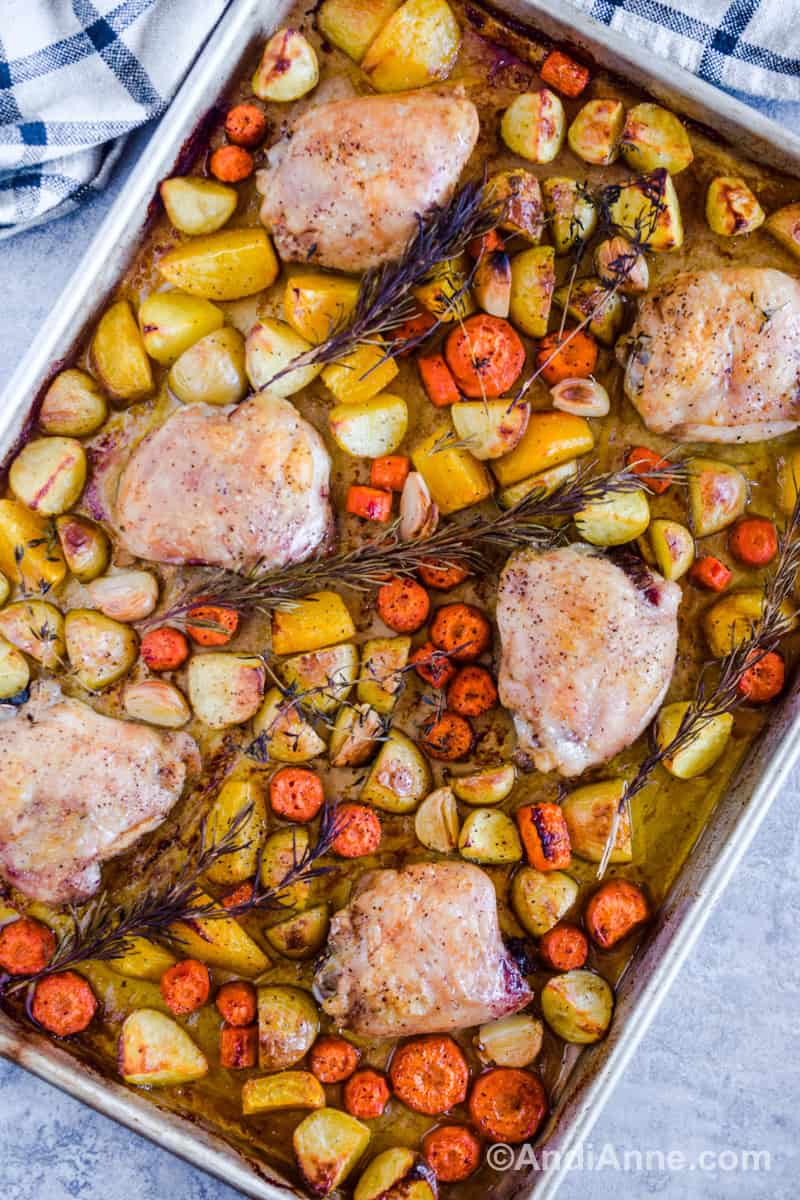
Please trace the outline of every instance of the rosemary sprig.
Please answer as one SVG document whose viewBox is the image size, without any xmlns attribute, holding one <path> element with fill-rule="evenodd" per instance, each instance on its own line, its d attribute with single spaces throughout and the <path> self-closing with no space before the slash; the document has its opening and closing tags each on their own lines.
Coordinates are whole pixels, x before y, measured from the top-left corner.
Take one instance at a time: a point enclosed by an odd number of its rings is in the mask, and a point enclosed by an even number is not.
<svg viewBox="0 0 800 1200">
<path fill-rule="evenodd" d="M 307 366 L 332 363 L 345 357 L 361 343 L 377 343 L 383 347 L 387 358 L 409 351 L 434 332 L 440 322 L 421 335 L 396 341 L 392 346 L 384 345 L 387 336 L 403 324 L 416 311 L 412 290 L 419 285 L 442 263 L 461 254 L 472 239 L 483 235 L 496 226 L 502 215 L 502 203 L 491 198 L 484 180 L 468 182 L 459 189 L 447 204 L 435 206 L 422 215 L 417 214 L 417 229 L 398 260 L 383 264 L 366 272 L 361 279 L 356 304 L 351 316 L 333 327 L 325 340 L 292 360 L 264 384 L 269 387 L 290 372 Z M 450 303 L 458 303 L 458 296 L 453 296 Z"/>
<path fill-rule="evenodd" d="M 443 525 L 431 535 L 412 541 L 400 541 L 396 524 L 370 543 L 338 555 L 311 560 L 282 569 L 243 575 L 221 569 L 204 570 L 166 612 L 159 613 L 144 624 L 183 620 L 201 598 L 206 604 L 262 613 L 283 609 L 310 593 L 337 586 L 365 592 L 381 586 L 389 575 L 408 576 L 430 560 L 445 566 L 459 565 L 475 573 L 489 568 L 488 550 L 508 552 L 531 546 L 545 548 L 559 541 L 560 531 L 542 523 L 546 519 L 573 516 L 587 505 L 619 492 L 648 489 L 646 478 L 635 473 L 630 466 L 594 475 L 590 464 L 549 492 L 538 487 L 510 509 Z M 650 477 L 669 478 L 672 483 L 685 481 L 687 465 L 672 462 L 665 468 L 647 470 Z"/>
<path fill-rule="evenodd" d="M 656 768 L 691 743 L 710 722 L 723 715 L 733 713 L 747 699 L 739 687 L 745 674 L 776 648 L 780 641 L 793 627 L 783 607 L 793 594 L 800 563 L 800 498 L 799 496 L 780 541 L 777 566 L 765 582 L 763 603 L 759 618 L 753 623 L 747 637 L 720 659 L 704 665 L 697 682 L 694 696 L 673 738 L 665 746 L 654 748 L 641 763 L 633 779 L 627 784 L 613 817 L 597 872 L 597 879 L 603 879 L 615 843 L 621 817 L 631 799 L 649 783 Z M 710 688 L 708 681 L 712 671 L 717 677 Z"/>
<path fill-rule="evenodd" d="M 105 891 L 83 907 L 70 906 L 72 929 L 61 938 L 51 961 L 42 971 L 22 976 L 0 976 L 0 995 L 9 995 L 45 977 L 90 960 L 111 961 L 122 956 L 132 948 L 132 939 L 141 936 L 180 943 L 180 937 L 173 930 L 175 923 L 232 918 L 254 910 L 275 906 L 291 885 L 317 877 L 331 869 L 318 863 L 342 829 L 333 805 L 323 808 L 317 840 L 298 857 L 278 884 L 266 888 L 260 881 L 261 849 L 257 861 L 256 877 L 251 895 L 237 905 L 226 908 L 213 901 L 202 901 L 201 880 L 216 862 L 247 847 L 240 836 L 251 815 L 251 805 L 239 811 L 220 840 L 209 844 L 206 821 L 201 824 L 194 852 L 172 880 L 145 890 L 139 897 L 128 903 L 115 904 Z"/>
</svg>

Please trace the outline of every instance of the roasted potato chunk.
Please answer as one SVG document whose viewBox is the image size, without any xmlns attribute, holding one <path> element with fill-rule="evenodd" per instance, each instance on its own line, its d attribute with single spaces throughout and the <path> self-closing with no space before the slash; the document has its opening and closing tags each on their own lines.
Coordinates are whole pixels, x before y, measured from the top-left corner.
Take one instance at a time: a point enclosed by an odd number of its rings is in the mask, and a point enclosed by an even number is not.
<svg viewBox="0 0 800 1200">
<path fill-rule="evenodd" d="M 461 829 L 458 841 L 458 848 L 462 857 L 472 862 L 490 865 L 496 865 L 517 862 L 522 858 L 522 847 L 516 825 L 512 819 L 503 812 L 493 808 L 476 808 L 469 813 Z"/>
<path fill-rule="evenodd" d="M 493 462 L 492 469 L 502 487 L 508 487 L 532 476 L 585 454 L 594 447 L 594 439 L 591 428 L 585 418 L 562 412 L 532 412 L 526 431 L 516 448 L 509 454 Z"/>
<path fill-rule="evenodd" d="M 261 291 L 273 283 L 279 272 L 279 264 L 265 230 L 254 227 L 222 231 L 185 242 L 164 254 L 158 262 L 159 272 L 174 286 L 191 295 L 217 301 L 235 300 Z"/>
<path fill-rule="evenodd" d="M 467 260 L 463 256 L 446 260 L 438 264 L 421 285 L 413 289 L 414 296 L 438 321 L 446 323 L 462 320 L 474 312 L 475 307 L 468 286 Z"/>
<path fill-rule="evenodd" d="M 159 588 L 158 580 L 151 572 L 138 569 L 129 569 L 102 576 L 89 583 L 86 588 L 94 605 L 107 616 L 119 621 L 131 622 L 146 618 L 155 608 L 158 600 Z"/>
<path fill-rule="evenodd" d="M 56 532 L 63 556 L 69 569 L 81 583 L 88 583 L 100 576 L 108 567 L 111 550 L 109 538 L 100 526 L 86 518 L 73 514 L 59 516 L 56 522 Z"/>
<path fill-rule="evenodd" d="M 311 350 L 311 345 L 302 338 L 285 322 L 265 316 L 251 327 L 245 342 L 245 362 L 247 375 L 253 388 L 257 390 L 267 386 L 271 393 L 285 397 L 291 396 L 312 382 L 322 369 L 321 364 L 312 364 L 295 368 L 277 379 L 273 378 L 298 357 Z"/>
<path fill-rule="evenodd" d="M 275 1071 L 294 1066 L 308 1052 L 319 1031 L 319 1018 L 316 1005 L 308 992 L 296 987 L 280 986 L 266 986 L 258 988 L 259 1064 L 262 1070 Z"/>
<path fill-rule="evenodd" d="M 568 875 L 560 871 L 541 872 L 532 867 L 523 866 L 514 875 L 511 891 L 511 901 L 514 912 L 522 927 L 534 937 L 542 936 L 563 918 L 576 901 L 579 889 L 577 883 Z"/>
<path fill-rule="evenodd" d="M 800 202 L 796 202 L 774 212 L 766 219 L 765 228 L 781 245 L 796 257 L 800 258 Z"/>
<path fill-rule="evenodd" d="M 318 712 L 328 714 L 336 711 L 347 698 L 359 674 L 359 656 L 357 647 L 350 642 L 297 655 L 281 663 L 279 670 L 281 679 L 289 687 L 308 694 L 304 697 L 304 705 Z"/>
<path fill-rule="evenodd" d="M 29 441 L 12 462 L 9 473 L 9 483 L 13 492 L 28 508 L 45 516 L 57 515 L 66 511 L 78 500 L 86 481 L 87 461 L 83 446 L 76 439 L 63 437 L 47 437 Z"/>
<path fill-rule="evenodd" d="M 309 845 L 309 836 L 307 828 L 294 826 L 279 829 L 270 835 L 264 844 L 261 859 L 260 879 L 263 885 L 277 892 L 276 899 L 278 903 L 288 908 L 302 909 L 308 901 L 310 890 L 310 882 L 304 879 L 300 879 L 283 887 L 283 883 L 296 864 L 305 854 Z"/>
<path fill-rule="evenodd" d="M 102 390 L 92 376 L 80 369 L 70 368 L 59 373 L 48 388 L 39 411 L 38 424 L 43 433 L 68 437 L 81 437 L 88 436 L 97 431 L 107 418 L 108 405 Z"/>
<path fill-rule="evenodd" d="M 450 785 L 455 795 L 465 803 L 475 806 L 485 806 L 499 803 L 509 795 L 516 780 L 516 769 L 512 763 L 505 763 L 498 766 L 485 768 L 468 775 L 450 778 Z"/>
<path fill-rule="evenodd" d="M 52 523 L 47 519 L 29 510 L 21 501 L 10 499 L 0 499 L 0 568 L 8 579 L 22 583 L 28 590 L 41 590 L 56 586 L 63 581 L 66 574 L 66 566 Z"/>
<path fill-rule="evenodd" d="M 168 379 L 169 388 L 182 403 L 196 402 L 222 406 L 237 403 L 244 397 L 248 389 L 246 367 L 245 342 L 240 332 L 231 326 L 225 326 L 202 337 L 182 353 L 172 367 Z"/>
<path fill-rule="evenodd" d="M 97 326 L 91 343 L 90 352 L 91 361 L 102 385 L 112 398 L 122 404 L 129 404 L 147 398 L 155 390 L 151 366 L 135 319 L 128 301 L 121 300 L 114 304 L 103 314 Z"/>
<path fill-rule="evenodd" d="M 192 345 L 205 335 L 221 328 L 224 323 L 224 315 L 218 307 L 207 300 L 178 292 L 156 292 L 147 297 L 140 306 L 138 317 L 143 340 L 147 353 L 160 364 L 170 366 Z"/>
<path fill-rule="evenodd" d="M 353 457 L 375 458 L 390 454 L 400 446 L 406 434 L 408 423 L 408 410 L 406 402 L 403 398 L 385 392 L 356 403 L 347 403 L 334 407 L 329 414 L 329 424 L 332 437 L 339 447 Z"/>
<path fill-rule="evenodd" d="M 408 662 L 411 646 L 411 638 L 407 637 L 370 638 L 364 645 L 357 691 L 358 702 L 370 706 L 381 715 L 388 715 L 393 711 L 403 684 L 403 671 Z"/>
<path fill-rule="evenodd" d="M 407 1148 L 395 1147 L 382 1152 L 373 1159 L 360 1177 L 354 1192 L 354 1200 L 436 1200 L 437 1190 L 434 1174 L 419 1154 Z"/>
<path fill-rule="evenodd" d="M 309 761 L 324 752 L 326 745 L 311 724 L 304 719 L 299 709 L 288 700 L 278 688 L 273 688 L 267 694 L 253 724 L 255 736 L 261 739 L 270 758 L 278 762 L 298 764 Z"/>
<path fill-rule="evenodd" d="M 303 272 L 292 276 L 287 282 L 283 300 L 285 318 L 297 334 L 313 345 L 319 344 L 349 320 L 355 308 L 359 290 L 358 281 L 347 277 L 319 272 Z"/>
<path fill-rule="evenodd" d="M 730 525 L 745 511 L 748 495 L 748 485 L 746 477 L 736 467 L 721 461 L 699 458 L 692 458 L 688 494 L 691 527 L 696 537 L 704 537 L 716 533 Z"/>
<path fill-rule="evenodd" d="M 174 684 L 162 679 L 150 678 L 127 684 L 123 693 L 123 707 L 127 715 L 131 718 L 161 727 L 176 729 L 180 728 L 188 722 L 191 716 L 191 710 L 183 694 Z"/>
<path fill-rule="evenodd" d="M 610 203 L 609 208 L 611 219 L 620 234 L 654 252 L 663 252 L 682 247 L 684 234 L 679 201 L 670 174 L 664 169 L 659 169 L 651 174 L 621 185 L 612 185 L 609 191 Z"/>
<path fill-rule="evenodd" d="M 281 655 L 303 653 L 316 650 L 352 639 L 356 631 L 352 618 L 342 597 L 332 591 L 322 591 L 311 595 L 297 602 L 293 602 L 291 607 L 274 613 L 272 620 L 272 648 L 275 654 Z"/>
<path fill-rule="evenodd" d="M 353 404 L 369 399 L 387 387 L 399 372 L 394 358 L 387 357 L 383 346 L 364 343 L 340 360 L 329 364 L 322 369 L 322 379 L 339 403 Z"/>
<path fill-rule="evenodd" d="M 525 434 L 530 414 L 530 406 L 524 402 L 514 404 L 506 399 L 455 403 L 451 408 L 451 415 L 456 433 L 462 442 L 468 443 L 469 452 L 480 461 L 495 459 L 511 452 Z"/>
<path fill-rule="evenodd" d="M 298 99 L 309 92 L 317 85 L 319 78 L 319 67 L 316 52 L 301 32 L 295 29 L 285 28 L 276 32 L 269 40 L 264 48 L 261 59 L 252 80 L 252 90 L 260 100 L 276 102 L 290 102 Z"/>
<path fill-rule="evenodd" d="M 554 300 L 561 308 L 566 305 L 568 314 L 580 323 L 588 318 L 588 329 L 604 346 L 613 346 L 624 319 L 624 306 L 620 295 L 596 277 L 587 277 L 575 282 L 571 289 L 567 286 L 557 288 L 552 295 Z"/>
<path fill-rule="evenodd" d="M 457 445 L 451 447 L 441 442 L 451 431 L 446 427 L 437 430 L 412 450 L 412 460 L 415 468 L 422 476 L 429 490 L 433 501 L 442 514 L 450 514 L 487 498 L 491 493 L 491 482 L 485 467 L 467 450 Z"/>
<path fill-rule="evenodd" d="M 160 194 L 169 218 L 173 226 L 180 231 L 195 236 L 214 233 L 224 225 L 236 209 L 238 198 L 236 190 L 217 181 L 192 176 L 169 178 L 160 184 Z"/>
<path fill-rule="evenodd" d="M 591 237 L 597 225 L 597 210 L 586 189 L 576 180 L 565 177 L 550 177 L 541 182 L 544 206 L 556 254 L 567 254 L 579 244 Z"/>
<path fill-rule="evenodd" d="M 544 1018 L 553 1031 L 567 1042 L 578 1044 L 587 1044 L 595 1042 L 602 1038 L 610 1025 L 614 1004 L 614 997 L 610 986 L 602 977 L 588 970 L 577 969 L 552 977 L 542 990 L 540 999 Z"/>
<path fill-rule="evenodd" d="M 325 1196 L 337 1188 L 350 1173 L 361 1158 L 370 1140 L 370 1129 L 350 1115 L 336 1108 L 322 1108 L 304 1118 L 294 1130 L 293 1145 L 300 1173 L 306 1185 L 314 1195 Z"/>
<path fill-rule="evenodd" d="M 541 239 L 544 221 L 543 204 L 539 182 L 535 175 L 523 169 L 513 169 L 500 172 L 490 177 L 486 190 L 487 199 L 497 203 L 500 216 L 499 224 L 501 229 L 512 234 L 517 234 L 532 244 L 537 244 Z"/>
<path fill-rule="evenodd" d="M 301 960 L 313 957 L 320 951 L 326 939 L 329 925 L 329 915 L 327 905 L 323 904 L 311 907 L 269 927 L 265 932 L 268 943 L 273 949 L 286 958 L 293 960 Z"/>
<path fill-rule="evenodd" d="M 110 968 L 119 975 L 129 978 L 158 982 L 160 978 L 176 961 L 175 956 L 159 944 L 137 936 L 129 939 L 130 948 L 125 954 L 109 961 Z"/>
<path fill-rule="evenodd" d="M 369 46 L 389 18 L 400 6 L 403 0 L 324 0 L 317 14 L 318 28 L 326 39 L 356 62 L 360 63 Z"/>
<path fill-rule="evenodd" d="M 211 882 L 222 885 L 236 884 L 250 878 L 254 873 L 258 864 L 259 848 L 266 832 L 267 822 L 266 804 L 262 785 L 255 776 L 244 779 L 229 779 L 223 785 L 208 815 L 207 822 L 207 834 L 211 845 L 220 842 L 236 820 L 246 809 L 250 809 L 249 815 L 240 829 L 237 841 L 241 848 L 219 859 L 211 865 L 206 874 Z"/>
<path fill-rule="evenodd" d="M 530 337 L 539 338 L 546 334 L 555 286 L 555 273 L 554 250 L 548 246 L 539 246 L 523 251 L 511 260 L 511 275 L 510 318 L 515 325 Z"/>
<path fill-rule="evenodd" d="M 566 120 L 563 105 L 558 96 L 546 87 L 535 93 L 528 92 L 518 95 L 504 114 L 501 123 L 501 137 L 509 149 L 532 162 L 543 164 L 553 161 L 563 145 L 566 127 Z"/>
<path fill-rule="evenodd" d="M 693 161 L 694 155 L 687 132 L 677 116 L 661 106 L 653 103 L 643 103 L 633 107 L 627 113 L 621 141 L 621 150 L 627 164 L 633 169 L 640 172 L 651 172 L 662 167 L 674 175 L 685 169 Z"/>
<path fill-rule="evenodd" d="M 181 955 L 194 957 L 207 964 L 250 978 L 260 975 L 269 965 L 269 960 L 257 944 L 234 918 L 222 918 L 208 919 L 193 917 L 191 921 L 174 923 L 170 928 L 181 947 Z M 201 892 L 197 896 L 197 906 L 213 903 L 209 896 Z"/>
<path fill-rule="evenodd" d="M 360 65 L 377 92 L 391 92 L 415 89 L 448 77 L 455 63 L 461 43 L 461 31 L 456 17 L 445 0 L 407 0 L 391 15 L 369 46 Z"/>
<path fill-rule="evenodd" d="M 625 792 L 626 783 L 623 779 L 601 781 L 576 789 L 563 798 L 561 806 L 570 836 L 570 844 L 574 855 L 591 862 L 600 862 L 616 811 Z M 609 858 L 609 863 L 630 862 L 632 858 L 630 815 L 626 805 L 619 822 L 614 845 Z"/>
<path fill-rule="evenodd" d="M 584 104 L 570 126 L 567 134 L 569 145 L 575 154 L 586 162 L 598 165 L 609 165 L 617 159 L 625 117 L 624 107 L 621 101 L 609 98 L 591 100 Z"/>
<path fill-rule="evenodd" d="M 119 1071 L 126 1083 L 142 1086 L 173 1086 L 189 1083 L 206 1075 L 208 1071 L 208 1063 L 204 1055 L 184 1029 L 175 1021 L 163 1013 L 152 1009 L 138 1009 L 130 1014 L 123 1023 L 119 1043 Z"/>
<path fill-rule="evenodd" d="M 531 1064 L 537 1057 L 541 1049 L 543 1037 L 543 1022 L 527 1013 L 517 1013 L 481 1026 L 475 1039 L 475 1048 L 483 1065 L 517 1068 L 523 1068 Z"/>
<path fill-rule="evenodd" d="M 0 632 L 10 643 L 50 671 L 62 665 L 65 649 L 65 624 L 61 613 L 54 605 L 41 600 L 29 599 L 15 602 L 0 611 Z"/>
<path fill-rule="evenodd" d="M 324 1107 L 326 1101 L 323 1087 L 312 1073 L 307 1071 L 284 1071 L 274 1075 L 247 1080 L 242 1089 L 242 1110 L 244 1116 L 287 1109 L 318 1109 Z"/>
<path fill-rule="evenodd" d="M 197 717 L 213 728 L 224 728 L 245 723 L 257 712 L 263 695 L 266 673 L 262 660 L 255 656 L 222 651 L 191 656 L 188 667 L 188 687 L 190 700 Z"/>
<path fill-rule="evenodd" d="M 26 659 L 19 649 L 4 637 L 0 636 L 0 701 L 7 701 L 23 693 L 27 687 L 30 679 L 30 670 Z"/>
<path fill-rule="evenodd" d="M 690 531 L 680 523 L 665 519 L 657 519 L 652 522 L 649 528 L 649 537 L 656 564 L 661 574 L 668 580 L 679 580 L 692 566 L 695 556 L 694 540 Z"/>
<path fill-rule="evenodd" d="M 765 213 L 753 192 L 741 178 L 725 176 L 715 178 L 709 186 L 706 197 L 706 216 L 709 226 L 713 232 L 721 236 L 732 237 L 747 234 L 760 227 L 765 222 Z"/>
<path fill-rule="evenodd" d="M 332 767 L 353 767 L 362 765 L 370 760 L 377 750 L 384 727 L 381 716 L 374 710 L 365 704 L 343 706 L 340 710 L 332 731 L 329 747 L 329 757 Z"/>
<path fill-rule="evenodd" d="M 633 295 L 646 292 L 649 286 L 649 270 L 646 258 L 627 238 L 617 235 L 600 243 L 596 248 L 594 254 L 595 271 L 602 282 L 611 287 L 616 287 L 624 295 Z"/>
<path fill-rule="evenodd" d="M 575 524 L 582 538 L 596 546 L 618 546 L 638 538 L 648 528 L 650 521 L 650 510 L 646 493 L 641 491 L 611 493 L 602 500 L 592 502 L 575 515 Z"/>
<path fill-rule="evenodd" d="M 410 738 L 399 730 L 392 729 L 383 743 L 379 754 L 362 789 L 360 798 L 362 802 L 391 813 L 405 813 L 414 811 L 423 797 L 429 792 L 432 778 L 427 760 Z"/>
<path fill-rule="evenodd" d="M 663 757 L 664 766 L 671 774 L 681 779 L 690 779 L 709 771 L 724 752 L 733 727 L 733 716 L 729 713 L 722 713 L 710 718 L 700 725 L 696 733 L 674 752 Z M 690 702 L 676 702 L 662 707 L 656 722 L 655 737 L 658 748 L 664 751 L 680 732 L 682 722 L 691 708 Z"/>
<path fill-rule="evenodd" d="M 114 683 L 127 673 L 136 661 L 138 650 L 138 636 L 132 628 L 91 609 L 72 609 L 66 616 L 64 623 L 67 655 L 77 677 L 83 686 L 93 691 L 100 691 Z"/>
</svg>

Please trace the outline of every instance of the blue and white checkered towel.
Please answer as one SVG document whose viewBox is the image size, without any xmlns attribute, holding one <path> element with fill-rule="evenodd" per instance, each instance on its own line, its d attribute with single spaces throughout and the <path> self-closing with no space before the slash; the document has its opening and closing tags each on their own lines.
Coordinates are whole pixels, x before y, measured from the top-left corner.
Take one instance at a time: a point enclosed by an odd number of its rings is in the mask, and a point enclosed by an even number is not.
<svg viewBox="0 0 800 1200">
<path fill-rule="evenodd" d="M 122 146 L 122 136 L 162 112 L 225 7 L 228 0 L 0 0 L 0 238 L 72 210 L 88 193 L 103 187 Z"/>
<path fill-rule="evenodd" d="M 0 0 L 0 238 L 73 209 L 89 192 L 103 187 L 121 148 L 121 136 L 162 112 L 197 52 L 227 4 L 227 0 Z M 577 7 L 698 75 L 800 128 L 800 0 L 571 0 Z"/>
</svg>

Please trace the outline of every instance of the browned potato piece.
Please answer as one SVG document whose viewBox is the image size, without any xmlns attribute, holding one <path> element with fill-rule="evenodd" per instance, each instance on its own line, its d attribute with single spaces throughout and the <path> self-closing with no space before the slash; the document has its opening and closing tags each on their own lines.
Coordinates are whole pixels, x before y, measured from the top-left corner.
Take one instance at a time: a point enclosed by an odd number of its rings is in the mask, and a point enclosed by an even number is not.
<svg viewBox="0 0 800 1200">
<path fill-rule="evenodd" d="M 663 167 L 673 175 L 688 167 L 694 156 L 689 138 L 683 125 L 676 115 L 663 107 L 653 103 L 641 103 L 628 111 L 622 135 L 621 146 L 623 157 L 632 169 L 642 172 L 650 172 Z"/>
<path fill-rule="evenodd" d="M 192 176 L 184 177 L 179 176 L 163 181 L 160 186 L 160 194 L 169 218 L 174 227 L 182 232 L 195 236 L 214 233 L 225 224 L 236 208 L 238 197 L 236 189 L 216 181 Z"/>
<path fill-rule="evenodd" d="M 608 165 L 615 161 L 619 152 L 619 144 L 624 123 L 624 107 L 621 101 L 609 98 L 590 100 L 581 108 L 569 128 L 567 137 L 570 147 L 575 154 L 586 162 L 598 165 Z"/>
<path fill-rule="evenodd" d="M 9 473 L 9 483 L 14 494 L 31 510 L 47 516 L 63 513 L 77 501 L 83 489 L 87 471 L 86 455 L 81 443 L 74 439 L 63 437 L 45 437 L 28 442 L 13 461 Z"/>
<path fill-rule="evenodd" d="M 798 258 L 800 258 L 800 201 L 784 207 L 771 214 L 765 222 L 765 228 L 778 242 Z"/>
<path fill-rule="evenodd" d="M 522 169 L 514 169 L 497 173 L 488 180 L 486 193 L 487 199 L 496 201 L 501 214 L 500 227 L 504 231 L 519 235 L 532 244 L 538 244 L 541 239 L 544 222 L 542 195 L 538 179 L 529 171 Z"/>
<path fill-rule="evenodd" d="M 38 419 L 39 428 L 46 434 L 70 437 L 83 437 L 92 434 L 103 424 L 108 414 L 108 405 L 102 390 L 92 376 L 82 370 L 71 368 L 59 373 L 50 385 L 42 403 Z"/>
<path fill-rule="evenodd" d="M 547 163 L 553 161 L 559 152 L 564 140 L 566 121 L 563 105 L 559 97 L 546 87 L 537 92 L 526 92 L 517 96 L 504 114 L 501 123 L 501 137 L 510 150 L 534 163 Z"/>
<path fill-rule="evenodd" d="M 127 301 L 120 300 L 109 308 L 102 316 L 95 331 L 90 350 L 90 354 L 95 371 L 107 392 L 120 403 L 127 404 L 141 400 L 152 394 L 154 383 L 150 363 L 135 318 Z"/>
<path fill-rule="evenodd" d="M 765 222 L 765 214 L 755 195 L 743 180 L 735 177 L 726 176 L 714 178 L 709 186 L 706 198 L 706 217 L 711 230 L 721 236 L 731 237 L 749 233 L 760 227 Z"/>
<path fill-rule="evenodd" d="M 297 29 L 285 28 L 276 32 L 266 44 L 258 67 L 252 79 L 252 88 L 255 95 L 264 101 L 289 102 L 298 99 L 313 89 L 319 80 L 319 67 L 315 50 L 303 35 Z"/>
<path fill-rule="evenodd" d="M 22 582 L 27 589 L 37 590 L 58 585 L 66 576 L 66 565 L 51 522 L 47 519 L 27 508 L 21 501 L 13 499 L 0 499 L 0 568 L 10 580 Z"/>
<path fill-rule="evenodd" d="M 541 182 L 545 210 L 556 253 L 567 254 L 580 242 L 585 242 L 593 233 L 597 224 L 597 210 L 586 190 L 577 180 L 565 177 L 550 177 Z"/>
<path fill-rule="evenodd" d="M 223 406 L 239 402 L 247 394 L 248 384 L 245 367 L 245 343 L 241 333 L 231 326 L 225 326 L 206 335 L 183 352 L 171 369 L 168 380 L 170 390 L 184 403 L 203 403 Z"/>
<path fill-rule="evenodd" d="M 588 329 L 603 345 L 612 346 L 619 332 L 624 314 L 623 302 L 619 294 L 606 286 L 599 278 L 587 277 L 576 282 L 571 290 L 566 286 L 556 289 L 553 295 L 554 302 L 562 307 L 566 304 L 568 313 L 579 322 L 589 317 Z"/>
<path fill-rule="evenodd" d="M 656 253 L 679 248 L 683 245 L 684 234 L 679 201 L 670 174 L 662 167 L 651 174 L 614 189 L 609 207 L 611 218 L 619 233 Z"/>
<path fill-rule="evenodd" d="M 460 26 L 446 0 L 407 0 L 389 18 L 366 51 L 360 66 L 378 92 L 395 92 L 422 87 L 434 81 L 447 78 L 455 63 L 461 42 Z"/>
<path fill-rule="evenodd" d="M 317 13 L 317 26 L 326 39 L 356 62 L 361 61 L 369 46 L 380 30 L 400 5 L 403 0 L 324 0 Z"/>
<path fill-rule="evenodd" d="M 167 252 L 158 262 L 158 269 L 165 278 L 176 287 L 191 295 L 217 301 L 229 301 L 252 295 L 268 287 L 276 278 L 279 272 L 279 265 L 270 241 L 264 228 L 227 229 L 204 237 L 194 238 Z"/>
<path fill-rule="evenodd" d="M 616 286 L 623 295 L 633 295 L 646 292 L 649 286 L 649 270 L 646 258 L 627 238 L 617 235 L 600 243 L 595 250 L 594 257 L 595 270 L 600 279 L 611 286 Z"/>
<path fill-rule="evenodd" d="M 170 366 L 191 346 L 205 335 L 221 328 L 224 322 L 224 315 L 218 307 L 205 299 L 175 291 L 151 293 L 140 306 L 138 318 L 146 351 L 154 359 L 162 365 Z"/>
<path fill-rule="evenodd" d="M 67 613 L 64 623 L 67 654 L 76 676 L 83 686 L 92 691 L 100 691 L 114 683 L 129 671 L 136 660 L 138 652 L 138 637 L 133 629 L 110 618 L 95 610 L 85 609 L 74 609 Z"/>
<path fill-rule="evenodd" d="M 81 583 L 88 583 L 103 573 L 107 568 L 110 558 L 110 542 L 102 528 L 86 518 L 73 514 L 65 514 L 56 520 L 56 531 L 63 555 L 69 569 Z"/>
</svg>

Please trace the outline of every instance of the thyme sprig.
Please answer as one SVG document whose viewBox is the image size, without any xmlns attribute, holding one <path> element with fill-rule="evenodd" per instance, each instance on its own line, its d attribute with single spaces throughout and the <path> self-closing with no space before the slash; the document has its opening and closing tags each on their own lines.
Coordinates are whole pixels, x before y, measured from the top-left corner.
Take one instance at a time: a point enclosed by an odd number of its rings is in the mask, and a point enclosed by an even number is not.
<svg viewBox="0 0 800 1200">
<path fill-rule="evenodd" d="M 707 663 L 700 672 L 694 695 L 672 739 L 663 746 L 652 749 L 639 766 L 634 777 L 626 786 L 613 817 L 597 872 L 597 879 L 603 879 L 615 843 L 621 818 L 631 799 L 649 783 L 656 768 L 691 744 L 708 724 L 721 716 L 734 713 L 747 698 L 740 687 L 745 674 L 777 647 L 780 641 L 793 628 L 793 620 L 787 615 L 786 602 L 792 597 L 800 564 L 800 495 L 780 539 L 777 565 L 765 582 L 760 616 L 752 624 L 746 638 L 734 645 L 721 659 Z"/>
<path fill-rule="evenodd" d="M 141 936 L 174 943 L 182 941 L 174 929 L 175 924 L 238 917 L 251 911 L 275 907 L 293 884 L 312 880 L 331 869 L 319 863 L 342 829 L 334 806 L 326 805 L 322 812 L 317 840 L 297 856 L 280 882 L 273 886 L 264 886 L 259 878 L 263 846 L 257 857 L 256 875 L 251 895 L 236 905 L 227 908 L 212 900 L 203 900 L 201 881 L 211 867 L 225 858 L 246 848 L 251 843 L 240 840 L 251 814 L 252 806 L 246 806 L 235 817 L 222 837 L 210 843 L 206 821 L 202 823 L 194 845 L 180 871 L 172 880 L 153 884 L 130 902 L 115 903 L 106 891 L 84 906 L 70 906 L 71 929 L 61 937 L 51 962 L 38 972 L 20 976 L 0 976 L 0 995 L 9 995 L 45 977 L 91 960 L 114 961 L 133 949 L 132 939 Z"/>
<path fill-rule="evenodd" d="M 630 466 L 594 475 L 594 463 L 578 469 L 578 473 L 551 490 L 536 488 L 510 509 L 477 515 L 444 525 L 433 533 L 413 541 L 400 541 L 397 523 L 370 543 L 334 556 L 313 559 L 285 568 L 242 575 L 222 569 L 200 570 L 195 580 L 166 611 L 156 614 L 146 624 L 181 621 L 201 599 L 208 605 L 265 613 L 287 608 L 310 593 L 332 587 L 342 587 L 361 592 L 379 588 L 389 576 L 410 576 L 422 565 L 433 561 L 443 566 L 460 566 L 477 573 L 491 567 L 491 551 L 509 552 L 526 547 L 546 548 L 558 543 L 562 532 L 542 522 L 556 518 L 571 517 L 587 506 L 617 493 L 648 488 L 646 477 L 635 473 Z M 669 463 L 666 467 L 647 470 L 650 478 L 669 478 L 670 482 L 684 482 L 688 471 L 685 463 Z"/>
<path fill-rule="evenodd" d="M 362 276 L 354 311 L 332 327 L 326 339 L 293 359 L 263 385 L 269 387 L 292 371 L 313 365 L 324 365 L 343 359 L 362 343 L 378 344 L 384 351 L 385 359 L 408 352 L 433 334 L 441 322 L 417 336 L 397 340 L 391 345 L 385 345 L 386 338 L 412 316 L 417 307 L 412 292 L 443 263 L 462 254 L 471 240 L 482 236 L 496 226 L 502 215 L 502 202 L 491 196 L 484 180 L 466 182 L 447 204 L 432 207 L 423 215 L 417 214 L 417 227 L 399 259 L 369 270 Z M 450 305 L 458 304 L 457 295 L 450 298 Z"/>
</svg>

